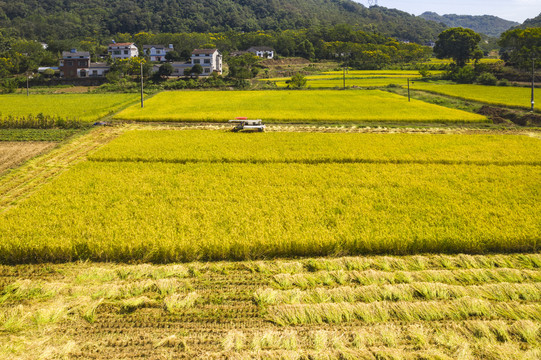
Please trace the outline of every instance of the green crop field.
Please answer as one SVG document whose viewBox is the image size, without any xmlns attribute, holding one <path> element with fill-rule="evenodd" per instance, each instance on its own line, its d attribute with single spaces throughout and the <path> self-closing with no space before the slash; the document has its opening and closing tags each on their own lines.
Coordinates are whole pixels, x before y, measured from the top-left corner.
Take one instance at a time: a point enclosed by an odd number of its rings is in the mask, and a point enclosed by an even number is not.
<svg viewBox="0 0 541 360">
<path fill-rule="evenodd" d="M 410 86 L 413 89 L 427 91 L 459 98 L 467 100 L 471 100 L 489 104 L 516 107 L 529 109 L 531 105 L 531 89 L 526 87 L 503 87 L 499 86 L 467 85 L 438 84 L 434 83 L 416 82 Z M 541 96 L 541 89 L 535 89 L 534 94 L 538 100 Z"/>
<path fill-rule="evenodd" d="M 59 117 L 65 119 L 76 120 L 86 122 L 91 122 L 97 120 L 106 115 L 114 113 L 122 107 L 134 102 L 138 100 L 138 96 L 133 94 L 58 94 L 56 95 L 32 95 L 28 97 L 25 95 L 0 95 L 0 118 L 6 119 L 10 116 L 19 117 L 25 117 L 29 115 L 35 116 L 41 113 L 46 116 Z"/>
<path fill-rule="evenodd" d="M 0 141 L 62 141 L 81 131 L 82 130 L 70 129 L 0 129 Z"/>
<path fill-rule="evenodd" d="M 349 91 L 341 92 L 328 90 L 318 91 L 198 91 L 166 92 L 160 93 L 145 102 L 144 109 L 137 105 L 132 106 L 115 115 L 116 119 L 144 121 L 199 121 L 224 122 L 237 117 L 259 118 L 269 122 L 301 123 L 306 122 L 353 122 L 376 121 L 415 122 L 484 122 L 488 120 L 483 116 L 413 100 L 410 104 L 405 97 L 381 91 Z"/>
<path fill-rule="evenodd" d="M 86 259 L 124 261 L 134 260 L 160 262 L 193 260 L 244 259 L 267 257 L 381 253 L 404 254 L 434 252 L 467 253 L 537 251 L 541 225 L 537 217 L 541 207 L 541 194 L 537 185 L 541 176 L 538 140 L 518 136 L 469 138 L 462 140 L 447 135 L 427 136 L 425 148 L 422 135 L 359 135 L 308 136 L 261 134 L 206 134 L 179 131 L 166 133 L 162 140 L 145 131 L 127 135 L 94 156 L 108 162 L 93 161 L 82 163 L 62 175 L 26 201 L 0 214 L 0 263 Z M 350 163 L 333 154 L 350 149 L 355 157 L 367 157 L 373 163 Z M 187 163 L 162 163 L 157 150 L 161 147 L 167 159 L 194 159 Z M 410 159 L 418 151 L 423 163 L 394 163 L 393 159 Z M 374 143 L 353 150 L 366 140 Z M 248 152 L 260 146 L 252 158 Z M 465 164 L 470 158 L 480 164 Z"/>
</svg>

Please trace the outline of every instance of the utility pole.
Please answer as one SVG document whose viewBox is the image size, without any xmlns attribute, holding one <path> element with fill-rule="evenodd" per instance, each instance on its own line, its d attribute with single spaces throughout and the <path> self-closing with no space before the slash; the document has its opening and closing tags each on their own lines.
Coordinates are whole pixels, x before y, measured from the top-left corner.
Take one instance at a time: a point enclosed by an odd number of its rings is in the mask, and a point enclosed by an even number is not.
<svg viewBox="0 0 541 360">
<path fill-rule="evenodd" d="M 141 75 L 141 108 L 145 107 L 144 106 L 144 102 L 143 95 L 144 97 L 143 90 L 143 63 L 141 60 L 140 66 L 141 72 L 140 77 Z"/>
<path fill-rule="evenodd" d="M 345 82 L 345 75 L 346 71 L 345 68 L 345 64 L 344 62 L 343 73 L 343 89 L 345 90 L 346 87 Z"/>
<path fill-rule="evenodd" d="M 407 82 L 408 96 L 408 102 L 410 102 L 410 83 L 409 78 L 407 78 Z"/>
<path fill-rule="evenodd" d="M 532 72 L 531 91 L 531 112 L 534 112 L 534 97 L 535 79 L 535 57 L 532 57 Z"/>
</svg>

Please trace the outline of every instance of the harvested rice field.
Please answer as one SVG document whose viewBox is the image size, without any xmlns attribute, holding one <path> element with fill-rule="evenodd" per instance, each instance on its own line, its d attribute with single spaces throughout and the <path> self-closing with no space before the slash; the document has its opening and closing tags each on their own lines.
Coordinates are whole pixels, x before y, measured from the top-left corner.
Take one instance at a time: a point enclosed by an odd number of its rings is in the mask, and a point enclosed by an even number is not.
<svg viewBox="0 0 541 360">
<path fill-rule="evenodd" d="M 0 175 L 9 169 L 13 168 L 31 158 L 50 150 L 56 146 L 55 142 L 34 141 L 28 142 L 10 142 L 6 141 L 4 142 L 0 141 Z"/>
<path fill-rule="evenodd" d="M 0 267 L 0 357 L 7 359 L 63 358 L 68 359 L 417 359 L 539 359 L 541 355 L 541 254 L 515 254 L 511 255 L 437 255 L 318 258 L 295 260 L 171 264 L 167 265 L 123 265 L 90 263 L 8 266 Z"/>
</svg>

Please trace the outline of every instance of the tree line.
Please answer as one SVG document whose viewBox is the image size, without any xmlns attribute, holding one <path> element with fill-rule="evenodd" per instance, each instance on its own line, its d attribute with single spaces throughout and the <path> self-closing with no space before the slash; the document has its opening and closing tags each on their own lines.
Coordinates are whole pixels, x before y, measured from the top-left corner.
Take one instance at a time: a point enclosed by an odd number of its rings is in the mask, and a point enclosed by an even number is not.
<svg viewBox="0 0 541 360">
<path fill-rule="evenodd" d="M 328 59 L 348 63 L 351 67 L 364 68 L 379 68 L 398 63 L 422 61 L 430 56 L 432 51 L 429 47 L 413 43 L 405 43 L 378 33 L 359 30 L 347 24 L 342 24 L 330 27 L 320 27 L 303 30 L 265 31 L 247 32 L 230 31 L 219 33 L 164 33 L 156 34 L 141 32 L 135 34 L 123 33 L 116 34 L 109 39 L 86 37 L 77 39 L 53 40 L 47 43 L 46 48 L 39 42 L 16 37 L 6 29 L 0 29 L 0 76 L 2 77 L 36 70 L 38 66 L 57 66 L 62 51 L 73 49 L 89 52 L 94 62 L 102 59 L 107 53 L 107 45 L 114 40 L 118 43 L 125 42 L 134 42 L 141 50 L 144 45 L 165 45 L 172 44 L 174 48 L 167 56 L 169 61 L 188 61 L 192 51 L 197 48 L 217 48 L 226 56 L 235 50 L 245 50 L 252 46 L 268 46 L 275 49 L 277 54 L 284 57 L 301 57 L 315 61 Z"/>
</svg>

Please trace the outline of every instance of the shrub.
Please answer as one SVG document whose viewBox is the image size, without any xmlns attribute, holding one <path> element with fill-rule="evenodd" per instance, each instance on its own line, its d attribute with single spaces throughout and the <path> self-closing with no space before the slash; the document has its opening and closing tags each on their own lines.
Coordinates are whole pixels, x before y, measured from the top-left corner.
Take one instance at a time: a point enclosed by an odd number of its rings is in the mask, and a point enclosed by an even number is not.
<svg viewBox="0 0 541 360">
<path fill-rule="evenodd" d="M 288 88 L 297 89 L 303 88 L 306 87 L 307 80 L 306 77 L 299 73 L 297 73 L 291 77 L 291 79 L 286 81 L 286 84 L 288 84 Z"/>
<path fill-rule="evenodd" d="M 483 72 L 477 77 L 476 82 L 483 85 L 496 85 L 497 83 L 497 78 L 491 73 L 487 72 Z"/>
<path fill-rule="evenodd" d="M 473 68 L 468 66 L 464 66 L 466 67 L 458 68 L 457 70 L 453 71 L 451 75 L 451 79 L 458 83 L 464 84 L 468 84 L 473 83 L 476 77 L 475 72 Z"/>
<path fill-rule="evenodd" d="M 186 81 L 179 79 L 180 80 L 170 81 L 166 82 L 164 85 L 164 89 L 167 90 L 174 90 L 183 89 L 187 87 Z"/>
</svg>

